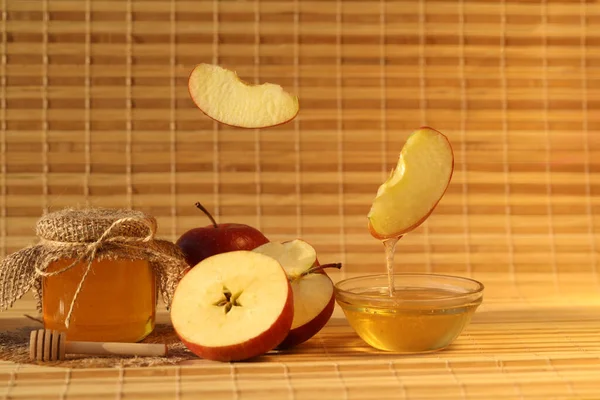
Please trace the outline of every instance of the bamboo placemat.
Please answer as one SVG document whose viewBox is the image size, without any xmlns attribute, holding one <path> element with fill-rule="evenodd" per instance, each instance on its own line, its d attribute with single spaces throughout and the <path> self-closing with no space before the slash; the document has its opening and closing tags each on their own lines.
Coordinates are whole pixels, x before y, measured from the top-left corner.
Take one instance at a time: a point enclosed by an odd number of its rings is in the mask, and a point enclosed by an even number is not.
<svg viewBox="0 0 600 400">
<path fill-rule="evenodd" d="M 252 362 L 225 364 L 191 358 L 174 367 L 88 369 L 75 369 L 13 364 L 0 361 L 0 395 L 8 399 L 43 398 L 85 399 L 92 398 L 140 398 L 282 399 L 565 399 L 600 399 L 600 342 L 597 337 L 600 330 L 600 299 L 597 295 L 597 289 L 585 284 L 586 276 L 572 274 L 558 285 L 546 276 L 528 275 L 518 287 L 506 281 L 504 276 L 492 275 L 485 276 L 486 298 L 470 325 L 451 347 L 443 351 L 429 355 L 405 356 L 377 351 L 369 347 L 351 329 L 338 308 L 326 328 L 311 340 L 289 352 L 268 354 Z M 33 309 L 33 300 L 25 299 L 7 314 L 0 314 L 0 319 L 9 328 L 30 324 L 21 315 Z M 160 322 L 169 322 L 165 312 L 159 314 Z"/>
<path fill-rule="evenodd" d="M 321 261 L 345 263 L 336 280 L 358 273 L 384 272 L 382 246 L 367 234 L 365 216 L 379 184 L 386 178 L 409 131 L 426 124 L 445 132 L 455 146 L 456 168 L 450 189 L 430 219 L 398 245 L 397 269 L 467 275 L 481 280 L 489 287 L 485 306 L 453 349 L 432 356 L 404 357 L 375 355 L 355 338 L 339 313 L 317 338 L 297 353 L 271 356 L 263 363 L 218 365 L 202 362 L 174 368 L 78 371 L 0 364 L 0 395 L 9 398 L 162 398 L 361 398 L 600 398 L 598 256 L 598 177 L 600 73 L 599 64 L 600 4 L 584 0 L 332 1 L 278 0 L 228 1 L 132 0 L 0 0 L 2 42 L 0 53 L 0 257 L 32 243 L 34 222 L 45 212 L 72 205 L 134 207 L 157 216 L 161 235 L 174 240 L 189 228 L 208 223 L 192 205 L 201 200 L 221 221 L 248 223 L 262 230 L 272 241 L 301 237 L 316 246 Z M 189 98 L 186 86 L 188 73 L 199 62 L 212 62 L 234 69 L 249 82 L 277 82 L 300 97 L 301 113 L 293 122 L 273 129 L 247 131 L 220 126 L 202 115 Z M 2 328 L 20 326 L 31 303 L 25 300 L 9 313 L 0 314 Z"/>
</svg>

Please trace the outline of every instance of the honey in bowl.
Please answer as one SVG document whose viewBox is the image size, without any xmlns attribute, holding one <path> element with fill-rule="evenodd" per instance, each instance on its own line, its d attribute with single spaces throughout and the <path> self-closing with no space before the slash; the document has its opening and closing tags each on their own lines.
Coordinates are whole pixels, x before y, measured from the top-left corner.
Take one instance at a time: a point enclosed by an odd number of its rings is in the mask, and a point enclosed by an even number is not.
<svg viewBox="0 0 600 400">
<path fill-rule="evenodd" d="M 396 283 L 392 295 L 389 294 L 388 276 L 383 274 L 346 279 L 335 284 L 336 300 L 342 309 L 350 325 L 365 342 L 377 349 L 402 353 L 422 353 L 438 351 L 452 343 L 469 323 L 473 314 L 482 301 L 484 285 L 471 279 L 444 275 L 422 274 L 395 274 L 393 279 Z"/>
<path fill-rule="evenodd" d="M 454 170 L 454 157 L 451 144 L 443 133 L 427 127 L 423 127 L 411 133 L 402 149 L 396 166 L 388 178 L 379 188 L 368 215 L 368 228 L 373 237 L 382 241 L 385 249 L 387 274 L 354 278 L 339 282 L 335 287 L 336 300 L 343 310 L 350 324 L 361 338 L 377 349 L 406 353 L 417 353 L 437 351 L 446 347 L 461 333 L 482 300 L 483 284 L 469 279 L 450 276 L 427 274 L 395 274 L 393 264 L 395 247 L 399 239 L 419 226 L 429 217 L 448 188 Z"/>
</svg>

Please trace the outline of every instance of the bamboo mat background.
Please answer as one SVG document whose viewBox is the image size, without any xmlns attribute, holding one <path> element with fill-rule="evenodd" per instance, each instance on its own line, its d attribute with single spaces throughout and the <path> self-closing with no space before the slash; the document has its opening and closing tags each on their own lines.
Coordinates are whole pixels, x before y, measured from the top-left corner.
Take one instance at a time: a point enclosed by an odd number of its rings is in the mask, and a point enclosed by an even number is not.
<svg viewBox="0 0 600 400">
<path fill-rule="evenodd" d="M 600 119 L 600 4 L 586 0 L 336 1 L 25 0 L 0 0 L 2 41 L 0 49 L 0 257 L 34 242 L 34 223 L 44 212 L 76 205 L 140 208 L 158 217 L 160 235 L 173 240 L 190 228 L 209 223 L 192 205 L 199 200 L 223 222 L 249 223 L 276 241 L 300 236 L 316 246 L 321 262 L 343 261 L 344 270 L 332 278 L 384 271 L 382 246 L 366 232 L 366 215 L 378 187 L 394 165 L 408 133 L 424 124 L 445 132 L 455 146 L 456 168 L 450 189 L 429 220 L 397 245 L 397 269 L 470 275 L 486 283 L 486 301 L 456 346 L 440 354 L 411 358 L 375 353 L 358 340 L 340 314 L 314 339 L 296 353 L 271 357 L 271 363 L 225 365 L 205 363 L 160 369 L 73 371 L 0 363 L 0 396 L 66 398 L 178 397 L 245 398 L 600 398 L 598 238 Z M 218 125 L 195 108 L 186 90 L 188 73 L 199 62 L 216 63 L 232 69 L 248 82 L 277 82 L 300 97 L 301 112 L 293 122 L 273 129 L 241 130 Z M 22 313 L 33 308 L 30 297 L 0 316 L 2 327 L 22 326 Z"/>
<path fill-rule="evenodd" d="M 557 274 L 578 271 L 597 275 L 597 158 L 600 121 L 595 110 L 600 102 L 599 35 L 600 6 L 594 2 L 554 1 L 158 1 L 28 1 L 2 0 L 1 162 L 2 172 L 0 247 L 4 255 L 32 242 L 35 220 L 47 210 L 76 205 L 136 207 L 157 216 L 162 235 L 174 240 L 187 229 L 209 222 L 192 205 L 200 200 L 222 220 L 253 224 L 273 240 L 301 236 L 315 245 L 324 259 L 345 261 L 347 271 L 383 271 L 382 247 L 366 232 L 366 215 L 378 186 L 394 166 L 403 142 L 412 130 L 426 123 L 446 133 L 455 146 L 456 170 L 451 187 L 431 219 L 399 245 L 402 269 L 470 274 L 493 271 L 511 274 L 536 271 Z M 229 128 L 215 124 L 195 108 L 187 92 L 187 76 L 196 63 L 211 62 L 233 68 L 246 80 L 278 82 L 301 98 L 301 113 L 295 121 L 280 127 L 255 131 Z"/>
</svg>

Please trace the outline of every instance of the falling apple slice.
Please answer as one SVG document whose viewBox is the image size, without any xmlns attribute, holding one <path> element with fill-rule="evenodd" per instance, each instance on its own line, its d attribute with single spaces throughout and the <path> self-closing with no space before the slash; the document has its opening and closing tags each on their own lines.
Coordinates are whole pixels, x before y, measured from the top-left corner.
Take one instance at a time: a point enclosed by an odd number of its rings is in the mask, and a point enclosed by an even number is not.
<svg viewBox="0 0 600 400">
<path fill-rule="evenodd" d="M 280 85 L 265 83 L 258 85 L 251 85 L 239 79 L 236 73 L 216 65 L 206 64 L 200 64 L 195 67 L 190 76 L 188 86 L 190 95 L 198 108 L 211 118 L 224 124 L 245 128 L 263 128 L 283 124 L 293 119 L 299 111 L 299 105 L 298 98 L 284 91 Z"/>
<path fill-rule="evenodd" d="M 248 359 L 265 353 L 279 345 L 287 336 L 293 320 L 293 295 L 286 273 L 275 259 L 261 254 L 243 250 L 218 254 L 205 259 L 187 273 L 181 280 L 176 289 L 171 307 L 171 321 L 176 332 L 188 349 L 202 358 L 219 361 L 238 361 Z"/>
<path fill-rule="evenodd" d="M 431 214 L 448 187 L 454 168 L 454 158 L 451 144 L 445 135 L 431 128 L 423 127 L 411 134 L 403 147 L 396 167 L 388 178 L 379 188 L 375 199 L 368 215 L 370 233 L 377 239 L 386 239 L 398 237 L 418 227 Z"/>
<path fill-rule="evenodd" d="M 320 265 L 317 260 L 317 255 L 315 249 L 305 241 L 299 240 L 293 240 L 285 243 L 270 242 L 258 247 L 252 251 L 270 256 L 279 262 L 285 270 L 290 280 L 293 293 L 294 315 L 291 329 L 284 341 L 277 347 L 282 348 L 288 348 L 306 341 L 318 333 L 329 320 L 333 312 L 335 304 L 334 299 L 333 283 L 323 269 L 330 267 L 340 268 L 342 264 L 334 264 Z"/>
</svg>

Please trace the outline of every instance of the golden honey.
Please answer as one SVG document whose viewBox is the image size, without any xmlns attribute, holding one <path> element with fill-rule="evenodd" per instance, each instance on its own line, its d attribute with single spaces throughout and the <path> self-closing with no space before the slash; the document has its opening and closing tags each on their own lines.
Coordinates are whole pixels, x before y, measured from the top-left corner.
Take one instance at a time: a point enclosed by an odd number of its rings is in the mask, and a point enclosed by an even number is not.
<svg viewBox="0 0 600 400">
<path fill-rule="evenodd" d="M 65 331 L 69 340 L 90 341 L 136 342 L 141 340 L 154 330 L 155 320 L 156 292 L 155 277 L 152 269 L 146 260 L 106 259 L 93 262 L 90 270 L 77 297 L 70 320 L 69 328 L 64 325 L 75 293 L 83 277 L 87 264 L 83 262 L 60 274 L 42 278 L 42 309 L 45 328 Z M 60 270 L 70 265 L 74 260 L 62 259 L 48 265 L 47 273 Z"/>
<path fill-rule="evenodd" d="M 448 307 L 415 306 L 402 308 L 362 305 L 347 305 L 343 310 L 349 323 L 356 332 L 365 342 L 378 349 L 403 353 L 429 352 L 443 349 L 455 339 L 469 322 L 480 301 L 478 302 Z M 416 289 L 418 290 L 395 291 L 393 297 L 400 301 L 438 298 L 452 296 L 451 292 L 439 289 Z M 365 292 L 368 295 L 389 298 L 389 293 Z"/>
<path fill-rule="evenodd" d="M 471 279 L 441 275 L 427 274 L 394 274 L 395 287 L 391 295 L 388 285 L 388 275 L 375 275 L 347 279 L 336 284 L 336 300 L 342 309 L 350 325 L 365 342 L 378 349 L 400 353 L 423 353 L 441 350 L 453 342 L 468 324 L 477 307 L 481 304 L 483 296 L 483 285 Z"/>
</svg>

